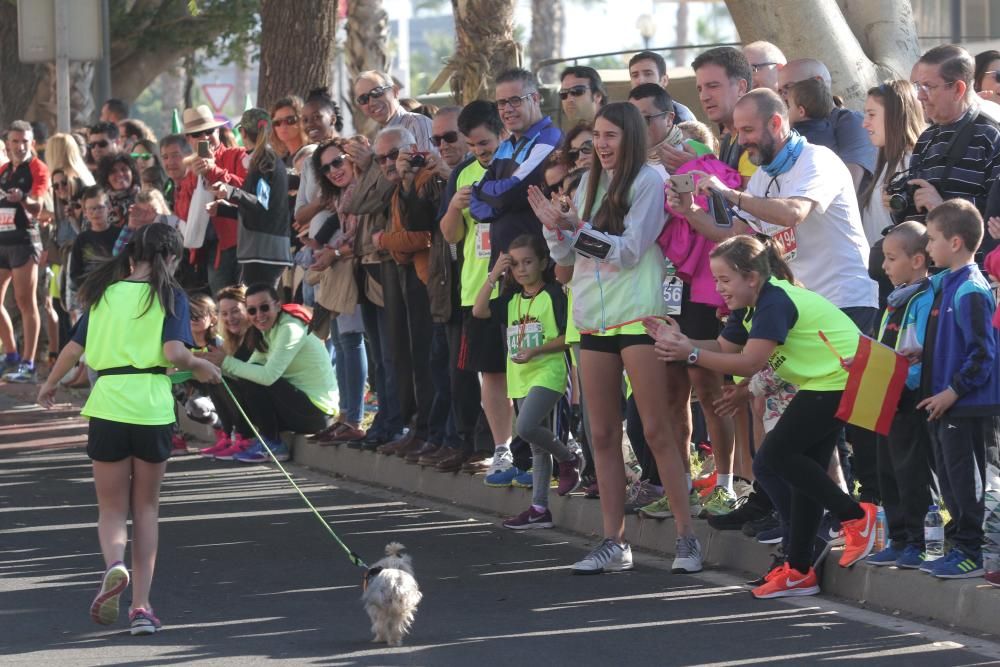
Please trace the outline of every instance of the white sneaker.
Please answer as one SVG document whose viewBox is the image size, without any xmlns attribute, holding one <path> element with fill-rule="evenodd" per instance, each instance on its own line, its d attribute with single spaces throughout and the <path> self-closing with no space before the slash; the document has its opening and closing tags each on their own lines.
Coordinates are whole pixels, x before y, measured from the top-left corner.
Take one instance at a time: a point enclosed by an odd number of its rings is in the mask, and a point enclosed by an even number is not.
<svg viewBox="0 0 1000 667">
<path fill-rule="evenodd" d="M 495 448 L 494 456 L 485 474 L 489 476 L 495 473 L 504 471 L 513 466 L 513 456 L 509 447 L 500 445 Z"/>
<path fill-rule="evenodd" d="M 695 573 L 703 570 L 702 561 L 702 556 L 700 544 L 696 537 L 693 536 L 689 537 L 678 537 L 675 544 L 675 557 L 672 564 L 672 573 L 676 574 L 691 573 Z"/>
<path fill-rule="evenodd" d="M 631 570 L 633 566 L 631 549 L 629 543 L 619 544 L 610 538 L 606 538 L 603 542 L 594 549 L 583 559 L 572 566 L 572 573 L 583 575 L 620 571 Z"/>
</svg>

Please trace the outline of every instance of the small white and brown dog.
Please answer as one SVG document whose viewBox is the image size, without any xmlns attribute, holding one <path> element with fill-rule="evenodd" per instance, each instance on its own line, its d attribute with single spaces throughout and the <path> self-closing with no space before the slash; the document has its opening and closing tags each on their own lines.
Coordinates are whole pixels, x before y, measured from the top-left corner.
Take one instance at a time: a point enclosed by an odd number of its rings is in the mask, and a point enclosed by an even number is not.
<svg viewBox="0 0 1000 667">
<path fill-rule="evenodd" d="M 402 553 L 405 547 L 397 542 L 391 542 L 385 548 L 386 556 L 372 565 L 367 571 L 364 578 L 362 601 L 372 623 L 373 643 L 384 642 L 391 646 L 400 646 L 403 638 L 409 631 L 422 595 L 414 575 L 410 556 Z"/>
</svg>

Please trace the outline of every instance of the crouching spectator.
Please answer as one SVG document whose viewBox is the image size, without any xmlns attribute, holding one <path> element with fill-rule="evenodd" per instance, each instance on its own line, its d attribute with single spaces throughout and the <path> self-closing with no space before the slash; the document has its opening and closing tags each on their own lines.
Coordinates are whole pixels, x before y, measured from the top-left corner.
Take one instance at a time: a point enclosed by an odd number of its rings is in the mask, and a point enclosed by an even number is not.
<svg viewBox="0 0 1000 667">
<path fill-rule="evenodd" d="M 334 375 L 327 350 L 320 339 L 308 333 L 308 320 L 295 308 L 283 309 L 275 289 L 268 284 L 255 284 L 246 289 L 246 310 L 253 328 L 249 332 L 253 351 L 248 361 L 242 361 L 219 350 L 210 350 L 200 355 L 221 367 L 231 389 L 263 440 L 258 439 L 244 452 L 234 455 L 233 459 L 245 463 L 267 462 L 272 455 L 277 461 L 287 461 L 290 457 L 289 448 L 279 439 L 280 430 L 312 434 L 326 428 L 337 408 L 338 400 Z"/>
</svg>

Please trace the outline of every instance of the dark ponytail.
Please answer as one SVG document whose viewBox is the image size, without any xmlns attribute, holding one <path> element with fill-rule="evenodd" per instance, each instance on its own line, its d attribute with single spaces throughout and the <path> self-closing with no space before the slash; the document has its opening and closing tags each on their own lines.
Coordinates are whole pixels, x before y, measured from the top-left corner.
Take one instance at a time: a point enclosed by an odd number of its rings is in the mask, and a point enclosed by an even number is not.
<svg viewBox="0 0 1000 667">
<path fill-rule="evenodd" d="M 180 288 L 174 277 L 170 264 L 171 258 L 179 257 L 183 249 L 181 236 L 174 228 L 164 223 L 152 223 L 138 229 L 119 255 L 104 261 L 91 271 L 77 293 L 84 308 L 96 307 L 110 285 L 125 279 L 133 267 L 141 262 L 150 263 L 150 294 L 144 310 L 140 316 L 146 314 L 153 305 L 154 298 L 158 301 L 168 317 L 175 315 L 175 291 Z"/>
<path fill-rule="evenodd" d="M 790 268 L 783 258 L 774 241 L 769 238 L 764 242 L 753 236 L 745 235 L 739 235 L 730 238 L 719 244 L 710 254 L 711 258 L 718 258 L 727 262 L 732 269 L 744 274 L 755 272 L 760 276 L 762 283 L 766 282 L 772 277 L 792 283 L 796 282 Z"/>
</svg>

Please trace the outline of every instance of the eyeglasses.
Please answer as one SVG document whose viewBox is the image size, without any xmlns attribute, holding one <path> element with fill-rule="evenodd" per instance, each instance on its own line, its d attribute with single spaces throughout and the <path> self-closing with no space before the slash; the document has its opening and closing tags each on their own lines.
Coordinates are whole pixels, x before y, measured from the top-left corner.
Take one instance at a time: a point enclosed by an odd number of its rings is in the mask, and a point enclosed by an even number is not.
<svg viewBox="0 0 1000 667">
<path fill-rule="evenodd" d="M 258 311 L 262 314 L 268 314 L 271 310 L 271 304 L 265 303 L 258 307 L 247 307 L 247 311 L 248 315 L 252 316 L 256 315 Z"/>
<path fill-rule="evenodd" d="M 375 154 L 375 159 L 378 163 L 382 163 L 386 161 L 396 162 L 399 154 L 399 149 L 394 149 L 388 153 L 384 155 Z"/>
<path fill-rule="evenodd" d="M 321 165 L 320 173 L 324 175 L 333 169 L 339 169 L 344 163 L 347 158 L 342 155 L 334 158 L 329 162 Z"/>
<path fill-rule="evenodd" d="M 763 69 L 770 69 L 778 66 L 779 63 L 771 62 L 763 62 L 761 63 L 751 64 L 751 66 L 753 73 L 756 73 Z"/>
<path fill-rule="evenodd" d="M 589 89 L 589 87 L 585 85 L 581 84 L 579 85 L 575 85 L 567 89 L 563 89 L 559 91 L 559 96 L 561 100 L 566 100 L 571 95 L 574 97 L 580 97 L 587 93 Z"/>
<path fill-rule="evenodd" d="M 283 125 L 290 127 L 299 124 L 300 120 L 299 116 L 295 115 L 291 115 L 286 117 L 273 119 L 272 123 L 274 127 L 280 127 Z"/>
<path fill-rule="evenodd" d="M 372 89 L 366 93 L 360 94 L 356 99 L 359 106 L 364 106 L 368 104 L 371 99 L 378 99 L 384 96 L 386 92 L 393 87 L 390 85 L 382 85 L 384 86 L 379 86 Z"/>
<path fill-rule="evenodd" d="M 911 82 L 916 89 L 918 94 L 922 93 L 926 96 L 928 96 L 940 88 L 944 87 L 945 88 L 949 87 L 955 84 L 955 80 L 941 84 L 932 85 L 915 82 Z"/>
<path fill-rule="evenodd" d="M 670 111 L 662 111 L 657 113 L 648 115 L 643 115 L 647 125 L 650 125 L 652 120 L 657 118 L 666 116 L 666 115 L 674 112 Z"/>
<path fill-rule="evenodd" d="M 107 205 L 101 204 L 102 205 L 88 206 L 84 210 L 89 213 L 96 213 L 107 209 L 108 207 Z"/>
<path fill-rule="evenodd" d="M 198 139 L 210 136 L 215 128 L 187 133 L 186 136 L 192 138 Z"/>
<path fill-rule="evenodd" d="M 567 151 L 567 156 L 570 162 L 576 162 L 581 155 L 590 156 L 593 152 L 593 141 L 586 141 L 577 148 L 572 148 Z"/>
<path fill-rule="evenodd" d="M 502 110 L 505 106 L 509 106 L 514 109 L 520 108 L 524 100 L 529 98 L 535 93 L 530 93 L 520 96 L 514 96 L 509 98 L 496 100 L 495 104 L 498 110 Z"/>
<path fill-rule="evenodd" d="M 440 146 L 441 142 L 443 141 L 450 144 L 458 142 L 459 134 L 457 131 L 448 131 L 441 135 L 433 135 L 430 137 L 432 144 L 436 147 Z"/>
<path fill-rule="evenodd" d="M 91 151 L 95 148 L 106 148 L 110 145 L 108 140 L 97 140 L 99 141 L 92 142 L 87 144 L 87 146 Z"/>
<path fill-rule="evenodd" d="M 130 156 L 132 159 L 136 159 L 149 160 L 154 156 L 150 153 L 131 153 Z"/>
</svg>

